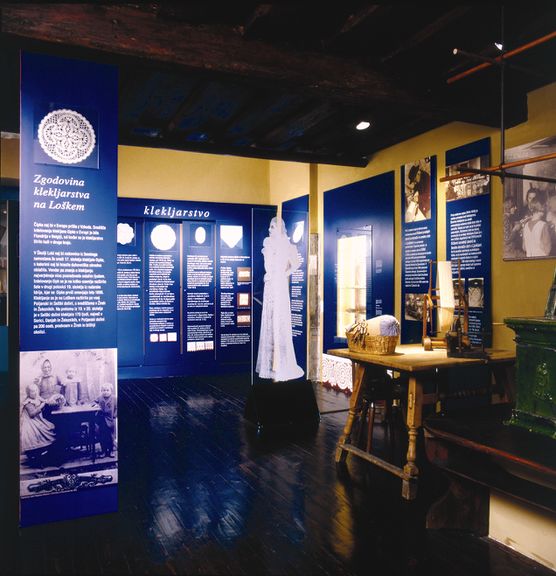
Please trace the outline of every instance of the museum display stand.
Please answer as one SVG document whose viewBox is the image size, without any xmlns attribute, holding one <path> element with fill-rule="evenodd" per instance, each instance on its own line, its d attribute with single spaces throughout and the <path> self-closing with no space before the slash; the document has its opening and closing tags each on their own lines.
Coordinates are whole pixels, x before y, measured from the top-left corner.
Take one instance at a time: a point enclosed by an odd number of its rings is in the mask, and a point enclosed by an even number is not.
<svg viewBox="0 0 556 576">
<path fill-rule="evenodd" d="M 300 379 L 278 382 L 266 379 L 255 378 L 247 399 L 244 414 L 245 420 L 254 425 L 258 435 L 271 435 L 285 431 L 312 430 L 317 429 L 320 419 L 320 415 L 311 381 L 304 379 Z"/>
</svg>

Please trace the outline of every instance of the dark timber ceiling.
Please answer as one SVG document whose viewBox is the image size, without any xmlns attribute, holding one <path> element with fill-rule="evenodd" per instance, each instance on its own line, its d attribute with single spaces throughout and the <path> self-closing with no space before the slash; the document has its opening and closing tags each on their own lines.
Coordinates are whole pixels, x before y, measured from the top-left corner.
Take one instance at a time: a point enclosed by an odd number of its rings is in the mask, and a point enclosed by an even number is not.
<svg viewBox="0 0 556 576">
<path fill-rule="evenodd" d="M 99 3 L 0 3 L 2 32 L 2 102 L 1 131 L 18 132 L 19 49 L 36 50 L 118 64 L 120 72 L 120 144 L 126 144 L 284 160 L 365 166 L 377 151 L 455 119 L 495 127 L 501 126 L 501 66 L 491 65 L 454 83 L 446 80 L 500 54 L 493 43 L 502 39 L 508 52 L 555 32 L 556 26 L 556 1 L 499 4 L 480 2 L 466 4 L 438 3 L 296 2 L 204 2 Z M 504 61 L 504 123 L 507 128 L 527 119 L 526 93 L 556 80 L 556 39 L 552 38 Z M 370 120 L 371 128 L 360 132 L 353 129 L 358 120 Z M 469 53 L 453 55 L 454 47 Z"/>
</svg>

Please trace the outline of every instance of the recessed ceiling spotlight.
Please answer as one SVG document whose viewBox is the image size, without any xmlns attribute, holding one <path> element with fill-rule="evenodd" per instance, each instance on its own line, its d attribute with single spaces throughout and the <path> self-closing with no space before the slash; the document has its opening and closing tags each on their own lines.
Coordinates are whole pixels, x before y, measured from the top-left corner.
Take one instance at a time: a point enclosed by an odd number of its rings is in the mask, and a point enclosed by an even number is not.
<svg viewBox="0 0 556 576">
<path fill-rule="evenodd" d="M 359 130 L 365 130 L 369 128 L 370 126 L 371 125 L 369 121 L 361 121 L 356 125 L 356 129 Z"/>
<path fill-rule="evenodd" d="M 504 50 L 503 49 L 503 44 L 498 42 L 495 42 L 494 44 L 496 48 L 500 51 Z"/>
</svg>

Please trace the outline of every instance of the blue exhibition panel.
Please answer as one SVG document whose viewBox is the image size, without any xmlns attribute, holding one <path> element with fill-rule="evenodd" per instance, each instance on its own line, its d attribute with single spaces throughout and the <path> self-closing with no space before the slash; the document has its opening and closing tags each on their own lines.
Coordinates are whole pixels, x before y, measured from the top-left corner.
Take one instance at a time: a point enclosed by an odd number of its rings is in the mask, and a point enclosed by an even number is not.
<svg viewBox="0 0 556 576">
<path fill-rule="evenodd" d="M 401 203 L 402 207 L 401 230 L 402 253 L 401 288 L 401 344 L 421 343 L 423 328 L 423 300 L 429 289 L 430 271 L 430 261 L 437 261 L 437 196 L 436 183 L 437 177 L 436 156 L 432 156 L 401 166 Z M 435 265 L 433 272 L 432 286 L 436 286 Z M 433 327 L 436 328 L 436 315 L 432 315 Z M 418 178 L 412 179 L 412 173 L 419 174 Z M 412 197 L 417 190 L 417 201 Z"/>
<path fill-rule="evenodd" d="M 145 364 L 167 364 L 175 362 L 179 356 L 180 348 L 180 340 L 178 336 L 180 321 L 180 262 L 181 258 L 180 241 L 181 232 L 179 223 L 171 221 L 150 221 L 145 223 L 145 284 L 146 284 L 144 305 L 145 321 Z"/>
<path fill-rule="evenodd" d="M 468 296 L 469 314 L 469 336 L 472 344 L 490 346 L 492 342 L 491 264 L 491 210 L 490 177 L 482 174 L 477 174 L 470 178 L 451 180 L 446 193 L 446 244 L 447 258 L 452 261 L 453 276 L 457 276 L 457 262 L 460 262 L 462 282 Z M 490 165 L 490 139 L 486 138 L 446 151 L 446 174 L 457 174 L 457 170 L 476 169 L 484 169 Z"/>
<path fill-rule="evenodd" d="M 115 231 L 117 175 L 117 69 L 88 62 L 53 58 L 45 55 L 22 53 L 21 128 L 20 230 L 25 231 L 20 237 L 20 254 L 27 256 L 21 259 L 20 346 L 22 351 L 60 349 L 71 347 L 113 347 L 115 342 L 115 317 L 116 291 L 114 283 L 108 280 L 115 272 Z M 63 137 L 64 129 L 67 134 L 73 129 L 73 141 L 79 143 L 73 158 L 68 156 L 69 147 L 64 147 Z M 87 298 L 79 299 L 73 296 L 77 290 L 87 291 Z M 72 272 L 71 268 L 79 268 L 78 277 Z M 102 84 L 107 88 L 99 92 L 97 88 Z M 88 289 L 99 292 L 90 295 Z"/>
<path fill-rule="evenodd" d="M 292 320 L 293 342 L 297 362 L 307 373 L 307 336 L 308 280 L 309 220 L 308 222 L 309 196 L 304 196 L 282 203 L 282 217 L 285 223 L 287 232 L 292 243 L 296 246 L 301 258 L 301 266 L 292 276 L 290 286 L 290 296 Z"/>
<path fill-rule="evenodd" d="M 20 412 L 20 522 L 23 526 L 116 511 L 118 495 L 117 417 L 116 224 L 118 119 L 117 114 L 118 75 L 116 67 L 40 54 L 21 53 L 21 95 L 20 230 L 19 253 L 20 287 L 19 390 Z M 80 441 L 85 450 L 75 450 Z M 100 444 L 102 455 L 96 453 Z"/>
<path fill-rule="evenodd" d="M 143 238 L 144 233 L 142 221 L 138 219 L 119 218 L 117 228 L 118 245 L 117 258 L 117 306 L 118 334 L 125 334 L 125 338 L 119 338 L 118 361 L 119 366 L 133 366 L 140 365 L 144 359 L 144 344 L 143 331 L 137 330 L 137 326 L 143 326 L 144 293 Z"/>
<path fill-rule="evenodd" d="M 262 321 L 262 313 L 264 294 L 264 282 L 265 268 L 262 250 L 264 239 L 269 235 L 269 225 L 271 221 L 277 214 L 277 209 L 274 207 L 266 207 L 253 210 L 253 256 L 252 260 L 253 268 L 253 282 L 252 286 L 253 294 L 253 334 L 252 373 L 255 374 L 260 340 L 260 332 Z"/>
<path fill-rule="evenodd" d="M 378 315 L 394 313 L 394 172 L 388 172 L 377 176 L 325 192 L 324 197 L 324 256 L 323 261 L 327 263 L 324 269 L 324 350 L 346 346 L 346 337 L 337 333 L 338 273 L 338 240 L 343 237 L 360 234 L 370 238 L 366 245 L 367 253 L 362 255 L 362 259 L 368 264 L 365 273 L 367 284 L 365 303 L 366 316 L 370 318 Z"/>
<path fill-rule="evenodd" d="M 182 281 L 183 303 L 183 324 L 186 328 L 184 335 L 184 351 L 193 358 L 209 360 L 214 358 L 214 345 L 216 334 L 215 315 L 215 300 L 216 294 L 215 271 L 216 252 L 215 241 L 215 224 L 211 222 L 188 222 L 183 223 L 183 248 L 184 260 Z M 234 301 L 230 297 L 229 304 Z"/>
<path fill-rule="evenodd" d="M 260 318 L 264 268 L 260 250 L 271 219 L 276 213 L 276 207 L 240 204 L 119 198 L 118 203 L 118 324 L 119 377 L 163 376 L 182 374 L 216 373 L 226 370 L 249 370 L 258 339 L 257 314 Z M 294 289 L 296 314 L 291 321 L 299 321 L 300 326 L 294 326 L 295 344 L 304 362 L 306 342 L 306 264 L 304 255 L 303 272 L 296 280 Z M 292 213 L 292 224 L 302 229 L 302 251 L 306 252 L 307 213 L 298 211 Z"/>
</svg>

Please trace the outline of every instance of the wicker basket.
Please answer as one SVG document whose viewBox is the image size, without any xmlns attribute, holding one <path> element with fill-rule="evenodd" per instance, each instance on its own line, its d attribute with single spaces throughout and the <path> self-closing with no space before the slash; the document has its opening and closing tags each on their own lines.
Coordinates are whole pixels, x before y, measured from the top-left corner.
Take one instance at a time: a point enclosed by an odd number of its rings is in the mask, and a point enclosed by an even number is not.
<svg viewBox="0 0 556 576">
<path fill-rule="evenodd" d="M 353 333 L 347 332 L 346 334 L 349 350 L 353 352 L 382 355 L 393 354 L 398 343 L 399 336 L 375 336 L 365 335 L 364 339 L 356 341 Z"/>
</svg>

